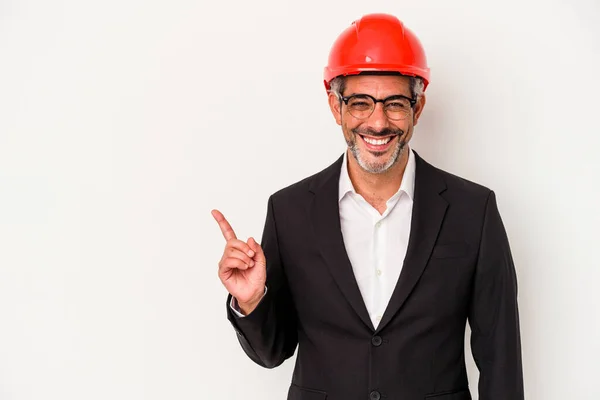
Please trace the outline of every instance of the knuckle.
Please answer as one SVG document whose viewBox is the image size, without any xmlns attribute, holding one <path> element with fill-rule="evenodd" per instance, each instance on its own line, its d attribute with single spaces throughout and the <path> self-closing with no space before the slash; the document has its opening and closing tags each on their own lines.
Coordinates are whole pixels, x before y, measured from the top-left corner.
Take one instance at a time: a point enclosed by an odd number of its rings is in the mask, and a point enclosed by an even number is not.
<svg viewBox="0 0 600 400">
<path fill-rule="evenodd" d="M 227 259 L 227 268 L 231 268 L 242 269 L 245 267 L 245 263 L 241 262 L 243 261 L 237 258 L 232 257 Z"/>
</svg>

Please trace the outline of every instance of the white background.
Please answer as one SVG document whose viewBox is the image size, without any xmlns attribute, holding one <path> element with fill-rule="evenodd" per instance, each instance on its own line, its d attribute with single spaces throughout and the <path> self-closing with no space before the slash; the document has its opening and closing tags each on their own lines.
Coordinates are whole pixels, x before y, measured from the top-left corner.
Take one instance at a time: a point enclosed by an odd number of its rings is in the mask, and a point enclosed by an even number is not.
<svg viewBox="0 0 600 400">
<path fill-rule="evenodd" d="M 422 39 L 432 71 L 427 104 L 411 145 L 430 163 L 495 189 L 518 269 L 526 391 L 528 400 L 600 399 L 599 190 L 600 179 L 599 138 L 600 5 L 598 1 L 387 1 L 158 1 L 126 0 L 82 1 L 1 0 L 0 5 L 0 400 L 190 399 L 284 399 L 292 373 L 292 360 L 273 370 L 260 369 L 245 356 L 225 316 L 225 293 L 216 272 L 224 241 L 209 211 L 220 208 L 243 239 L 261 236 L 268 195 L 327 166 L 341 154 L 346 144 L 327 107 L 321 75 L 329 49 L 338 34 L 363 13 L 384 11 L 396 14 Z M 469 373 L 474 381 L 478 376 L 471 360 Z"/>
</svg>

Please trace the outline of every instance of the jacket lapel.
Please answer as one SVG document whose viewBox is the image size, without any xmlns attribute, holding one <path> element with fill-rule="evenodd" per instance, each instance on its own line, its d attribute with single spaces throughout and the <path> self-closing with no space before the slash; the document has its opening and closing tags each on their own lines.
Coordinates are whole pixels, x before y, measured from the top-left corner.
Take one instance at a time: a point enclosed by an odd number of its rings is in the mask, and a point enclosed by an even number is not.
<svg viewBox="0 0 600 400">
<path fill-rule="evenodd" d="M 365 325 L 374 330 L 373 326 L 355 278 L 353 270 L 344 245 L 339 216 L 339 205 L 338 200 L 340 171 L 343 158 L 342 156 L 314 180 L 310 190 L 314 193 L 314 197 L 310 212 L 310 216 L 317 246 L 340 290 Z"/>
<path fill-rule="evenodd" d="M 377 331 L 383 329 L 400 309 L 417 283 L 426 266 L 438 235 L 448 204 L 439 194 L 445 190 L 446 186 L 444 181 L 436 169 L 421 158 L 418 154 L 414 152 L 416 161 L 415 190 L 412 214 L 411 228 L 407 250 L 400 276 L 381 321 L 377 327 Z"/>
<path fill-rule="evenodd" d="M 403 305 L 418 281 L 425 268 L 433 248 L 447 208 L 447 203 L 440 195 L 446 188 L 445 182 L 437 170 L 425 161 L 413 149 L 416 163 L 415 188 L 411 226 L 408 247 L 399 279 L 377 330 L 378 332 L 387 325 Z M 375 331 L 354 275 L 344 244 L 339 217 L 339 205 L 338 200 L 340 172 L 343 156 L 315 177 L 310 186 L 310 190 L 314 195 L 310 210 L 310 217 L 316 244 L 340 290 L 354 310 L 366 326 Z"/>
</svg>

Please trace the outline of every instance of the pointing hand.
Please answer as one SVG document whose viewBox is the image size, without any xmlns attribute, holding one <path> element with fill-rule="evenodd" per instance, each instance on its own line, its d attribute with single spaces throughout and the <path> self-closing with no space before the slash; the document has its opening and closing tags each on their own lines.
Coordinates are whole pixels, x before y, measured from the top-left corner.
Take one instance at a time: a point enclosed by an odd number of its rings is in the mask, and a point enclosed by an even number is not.
<svg viewBox="0 0 600 400">
<path fill-rule="evenodd" d="M 266 260 L 262 248 L 252 237 L 246 242 L 238 240 L 231 226 L 219 210 L 212 210 L 212 214 L 217 222 L 226 241 L 224 252 L 219 264 L 218 274 L 221 281 L 229 293 L 237 300 L 242 312 L 247 315 L 256 308 L 264 293 L 266 278 Z"/>
</svg>

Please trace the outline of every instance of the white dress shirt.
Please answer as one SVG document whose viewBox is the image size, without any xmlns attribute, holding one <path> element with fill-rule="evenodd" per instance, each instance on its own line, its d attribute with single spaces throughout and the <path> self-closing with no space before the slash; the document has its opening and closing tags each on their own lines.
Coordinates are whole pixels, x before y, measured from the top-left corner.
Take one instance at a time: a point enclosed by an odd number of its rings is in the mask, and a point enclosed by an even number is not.
<svg viewBox="0 0 600 400">
<path fill-rule="evenodd" d="M 400 274 L 407 249 L 411 223 L 414 193 L 415 171 L 415 161 L 412 149 L 408 148 L 409 157 L 399 189 L 386 203 L 387 209 L 381 214 L 360 195 L 355 190 L 348 175 L 347 164 L 347 152 L 344 156 L 339 185 L 339 207 L 341 228 L 345 246 L 358 286 L 374 327 L 377 328 L 393 292 Z"/>
<path fill-rule="evenodd" d="M 415 172 L 415 158 L 411 148 L 407 147 L 409 157 L 399 189 L 386 203 L 386 209 L 382 215 L 360 195 L 355 191 L 348 173 L 347 151 L 344 155 L 339 180 L 339 194 L 338 198 L 341 229 L 345 246 L 358 286 L 374 327 L 377 328 L 397 283 L 406 253 L 410 231 L 414 194 Z M 243 317 L 234 298 L 230 306 L 238 316 Z"/>
</svg>

